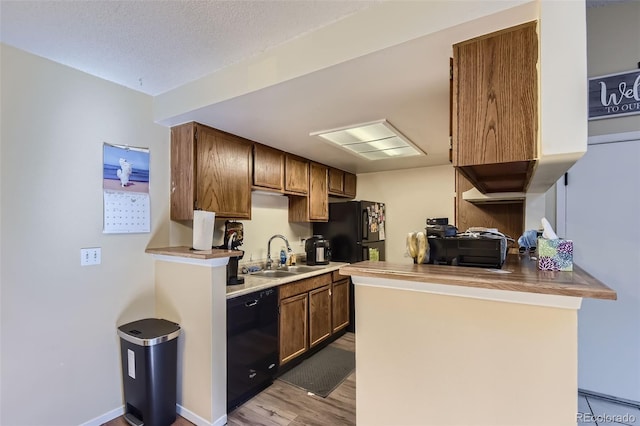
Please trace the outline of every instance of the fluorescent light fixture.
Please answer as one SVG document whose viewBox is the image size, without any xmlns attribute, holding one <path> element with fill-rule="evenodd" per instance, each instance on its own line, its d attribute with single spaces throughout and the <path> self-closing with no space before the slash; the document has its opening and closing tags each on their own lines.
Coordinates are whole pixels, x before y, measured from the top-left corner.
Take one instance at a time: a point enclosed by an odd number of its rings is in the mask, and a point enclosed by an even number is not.
<svg viewBox="0 0 640 426">
<path fill-rule="evenodd" d="M 369 160 L 378 160 L 422 155 L 426 154 L 402 134 L 387 121 L 384 119 L 382 120 L 334 129 L 315 132 L 310 133 L 310 136 L 317 136 L 336 145 L 345 150 Z"/>
</svg>

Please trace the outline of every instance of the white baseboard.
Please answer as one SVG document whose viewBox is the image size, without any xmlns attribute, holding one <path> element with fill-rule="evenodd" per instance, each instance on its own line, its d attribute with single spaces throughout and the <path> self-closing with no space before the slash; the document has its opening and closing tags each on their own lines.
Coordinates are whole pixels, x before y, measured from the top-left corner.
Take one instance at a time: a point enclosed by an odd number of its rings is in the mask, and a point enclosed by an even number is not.
<svg viewBox="0 0 640 426">
<path fill-rule="evenodd" d="M 224 426 L 227 422 L 227 418 L 226 414 L 217 419 L 213 423 L 209 423 L 208 421 L 196 414 L 176 403 L 176 413 L 198 426 Z M 99 426 L 123 415 L 125 411 L 123 406 L 121 406 L 81 424 L 80 426 Z"/>
<path fill-rule="evenodd" d="M 177 405 L 177 413 L 181 416 L 198 426 L 222 426 L 226 425 L 227 421 L 227 414 L 223 415 L 212 423 L 209 422 L 203 418 L 187 409 L 178 404 Z"/>
<path fill-rule="evenodd" d="M 92 419 L 80 425 L 81 426 L 99 426 L 107 422 L 123 415 L 124 413 L 124 405 L 119 407 L 99 416 Z"/>
</svg>

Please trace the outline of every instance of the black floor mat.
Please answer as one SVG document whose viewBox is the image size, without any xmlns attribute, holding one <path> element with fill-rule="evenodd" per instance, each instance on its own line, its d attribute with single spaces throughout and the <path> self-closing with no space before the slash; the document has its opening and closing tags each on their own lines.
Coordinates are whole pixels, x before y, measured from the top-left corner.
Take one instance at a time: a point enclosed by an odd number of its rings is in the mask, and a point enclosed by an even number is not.
<svg viewBox="0 0 640 426">
<path fill-rule="evenodd" d="M 281 375 L 278 379 L 289 383 L 322 397 L 326 397 L 341 383 L 352 373 L 355 368 L 355 353 L 330 346 L 328 346 L 304 361 L 299 365 Z"/>
</svg>

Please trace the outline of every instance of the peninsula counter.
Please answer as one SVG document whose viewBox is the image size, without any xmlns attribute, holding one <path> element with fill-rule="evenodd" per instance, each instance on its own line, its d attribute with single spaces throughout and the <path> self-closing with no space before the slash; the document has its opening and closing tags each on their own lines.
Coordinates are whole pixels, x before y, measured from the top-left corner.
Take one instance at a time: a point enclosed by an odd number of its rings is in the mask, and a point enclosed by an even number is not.
<svg viewBox="0 0 640 426">
<path fill-rule="evenodd" d="M 356 413 L 359 424 L 370 426 L 395 424 L 410 425 L 491 425 L 575 425 L 577 408 L 577 313 L 583 297 L 616 300 L 615 292 L 575 265 L 573 272 L 553 272 L 539 271 L 534 261 L 525 256 L 511 255 L 501 270 L 452 266 L 400 264 L 385 262 L 360 262 L 339 268 L 342 275 L 350 275 L 355 286 L 356 342 Z"/>
</svg>

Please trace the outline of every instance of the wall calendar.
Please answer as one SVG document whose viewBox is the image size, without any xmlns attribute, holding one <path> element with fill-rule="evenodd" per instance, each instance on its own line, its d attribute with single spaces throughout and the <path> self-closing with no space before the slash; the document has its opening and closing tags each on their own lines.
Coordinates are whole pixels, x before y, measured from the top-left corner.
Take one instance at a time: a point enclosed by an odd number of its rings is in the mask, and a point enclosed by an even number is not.
<svg viewBox="0 0 640 426">
<path fill-rule="evenodd" d="M 150 232 L 149 164 L 149 149 L 124 146 L 104 143 L 103 152 L 103 170 L 104 220 L 103 233 L 139 233 Z"/>
</svg>

